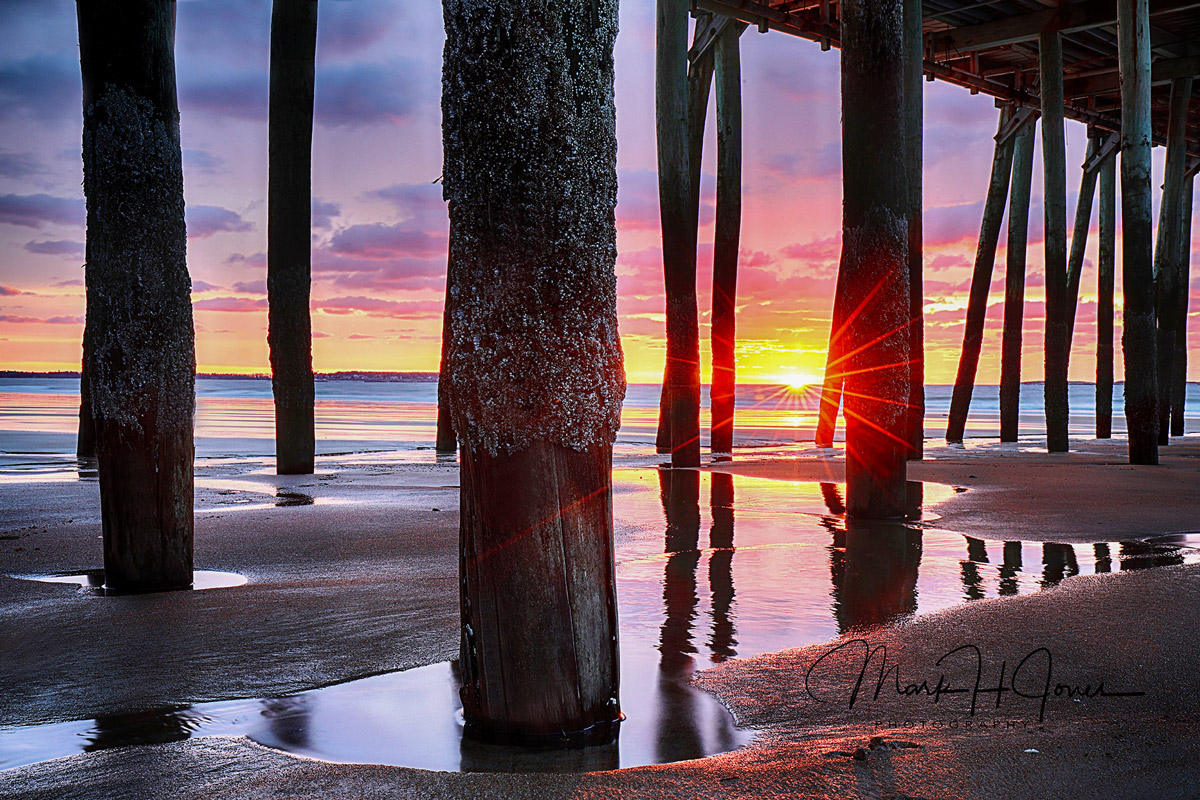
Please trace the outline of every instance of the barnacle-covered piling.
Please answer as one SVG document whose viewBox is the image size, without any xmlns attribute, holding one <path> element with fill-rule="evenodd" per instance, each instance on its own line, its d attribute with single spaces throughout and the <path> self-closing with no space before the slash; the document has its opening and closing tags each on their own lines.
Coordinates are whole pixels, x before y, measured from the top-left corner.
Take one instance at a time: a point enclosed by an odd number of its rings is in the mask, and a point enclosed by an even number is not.
<svg viewBox="0 0 1200 800">
<path fill-rule="evenodd" d="M 115 4 L 91 0 L 77 2 L 83 91 L 83 157 L 87 218 L 86 260 L 88 361 L 86 367 L 96 433 L 106 584 L 129 592 L 187 587 L 192 581 L 194 348 L 190 282 L 185 257 L 186 241 L 179 123 L 173 54 L 174 3 L 141 0 Z"/>
<path fill-rule="evenodd" d="M 616 315 L 615 245 L 616 153 L 612 50 L 617 28 L 616 0 L 580 3 L 444 0 L 445 44 L 443 82 L 444 189 L 450 216 L 448 397 L 461 454 L 460 510 L 463 709 L 472 734 L 510 740 L 561 739 L 584 742 L 611 739 L 619 719 L 616 615 L 612 548 L 611 453 L 625 387 Z"/>
</svg>

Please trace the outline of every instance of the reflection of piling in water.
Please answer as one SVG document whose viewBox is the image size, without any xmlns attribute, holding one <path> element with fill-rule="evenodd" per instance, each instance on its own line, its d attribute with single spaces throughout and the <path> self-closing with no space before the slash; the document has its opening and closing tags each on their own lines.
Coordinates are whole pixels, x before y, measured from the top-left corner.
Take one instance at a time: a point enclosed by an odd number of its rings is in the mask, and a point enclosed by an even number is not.
<svg viewBox="0 0 1200 800">
<path fill-rule="evenodd" d="M 968 600 L 981 599 L 984 595 L 981 576 L 977 565 L 983 563 L 989 563 L 985 543 L 981 540 L 969 536 L 965 537 L 967 545 L 967 560 L 960 562 L 965 595 Z"/>
<path fill-rule="evenodd" d="M 1120 571 L 1126 571 L 1161 566 L 1168 566 L 1184 564 L 1183 554 L 1178 549 L 1161 542 L 1157 543 L 1141 541 L 1126 541 L 1120 543 Z"/>
<path fill-rule="evenodd" d="M 261 701 L 263 706 L 262 714 L 268 721 L 268 726 L 272 737 L 287 748 L 303 749 L 309 745 L 308 728 L 309 718 L 308 698 L 300 695 L 286 697 L 265 699 Z"/>
<path fill-rule="evenodd" d="M 998 595 L 1003 596 L 1016 596 L 1019 590 L 1018 576 L 1022 567 L 1022 542 L 1004 542 L 1002 563 L 999 569 L 999 576 Z"/>
<path fill-rule="evenodd" d="M 840 634 L 856 628 L 885 624 L 916 610 L 916 586 L 921 555 L 921 532 L 899 523 L 885 522 L 864 522 L 848 519 L 845 534 L 844 568 L 839 572 L 831 561 L 831 571 L 834 584 L 834 609 Z"/>
<path fill-rule="evenodd" d="M 819 484 L 824 501 L 830 513 L 839 516 L 845 514 L 846 509 L 837 483 L 823 482 Z"/>
<path fill-rule="evenodd" d="M 712 607 L 712 633 L 709 643 L 712 661 L 719 662 L 736 655 L 735 627 L 730 612 L 735 595 L 732 574 L 732 561 L 734 553 L 734 500 L 733 475 L 713 472 L 711 476 L 711 511 L 713 524 L 710 533 L 709 578 Z"/>
<path fill-rule="evenodd" d="M 696 719 L 694 696 L 687 682 L 695 666 L 691 654 L 697 652 L 690 636 L 698 602 L 696 572 L 700 556 L 698 542 L 700 522 L 699 501 L 700 472 L 693 470 L 660 470 L 660 483 L 666 520 L 666 552 L 670 554 L 666 563 L 663 588 L 664 618 L 660 633 L 659 700 L 659 717 L 656 735 L 656 756 L 662 762 L 694 757 L 703 752 L 701 735 Z"/>
<path fill-rule="evenodd" d="M 97 717 L 88 736 L 89 742 L 82 748 L 86 752 L 137 745 L 158 744 L 182 741 L 190 738 L 193 725 L 186 715 L 190 706 L 167 711 L 156 709 L 146 711 Z"/>
<path fill-rule="evenodd" d="M 1078 574 L 1079 570 L 1074 551 L 1070 544 L 1052 543 L 1043 543 L 1043 578 L 1041 582 L 1042 587 L 1046 587 L 1056 585 L 1066 577 L 1070 577 Z"/>
<path fill-rule="evenodd" d="M 1111 572 L 1112 561 L 1109 547 L 1107 543 L 1094 543 L 1094 549 L 1095 573 L 1099 574 Z"/>
</svg>

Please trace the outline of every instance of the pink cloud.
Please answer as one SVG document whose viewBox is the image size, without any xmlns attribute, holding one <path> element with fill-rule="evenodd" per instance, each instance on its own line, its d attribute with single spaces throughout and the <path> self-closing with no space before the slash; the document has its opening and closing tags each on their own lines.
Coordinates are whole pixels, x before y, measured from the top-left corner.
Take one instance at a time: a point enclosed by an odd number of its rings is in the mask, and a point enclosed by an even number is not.
<svg viewBox="0 0 1200 800">
<path fill-rule="evenodd" d="M 347 296 L 312 301 L 312 308 L 326 313 L 339 314 L 348 314 L 360 311 L 370 316 L 406 319 L 423 318 L 441 314 L 443 310 L 442 300 L 430 301 L 397 301 L 357 296 Z"/>
<path fill-rule="evenodd" d="M 254 299 L 231 297 L 219 297 L 200 300 L 193 303 L 193 308 L 198 311 L 237 312 L 251 312 L 258 311 L 268 308 L 266 299 Z"/>
</svg>

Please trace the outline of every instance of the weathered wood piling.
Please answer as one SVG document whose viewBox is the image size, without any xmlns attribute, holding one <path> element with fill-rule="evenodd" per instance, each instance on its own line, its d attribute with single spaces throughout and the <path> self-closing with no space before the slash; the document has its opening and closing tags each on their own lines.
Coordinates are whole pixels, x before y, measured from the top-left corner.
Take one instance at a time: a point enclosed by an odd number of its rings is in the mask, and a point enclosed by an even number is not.
<svg viewBox="0 0 1200 800">
<path fill-rule="evenodd" d="M 1155 300 L 1152 261 L 1150 42 L 1148 0 L 1123 0 L 1117 4 L 1122 124 L 1121 170 L 1124 315 L 1122 344 L 1124 356 L 1125 384 L 1124 393 L 1130 464 L 1158 464 L 1158 427 Z"/>
<path fill-rule="evenodd" d="M 619 717 L 616 614 L 612 543 L 611 446 L 616 434 L 625 386 L 616 314 L 615 246 L 616 152 L 612 51 L 617 25 L 616 0 L 581 5 L 507 0 L 481 6 L 468 0 L 443 0 L 446 35 L 443 106 L 444 186 L 454 244 L 449 265 L 451 313 L 448 380 L 450 408 L 459 442 L 462 475 L 460 501 L 463 709 L 471 735 L 515 741 L 606 741 L 613 737 Z"/>
<path fill-rule="evenodd" d="M 842 61 L 843 245 L 839 276 L 840 301 L 847 314 L 841 369 L 844 379 L 847 450 L 846 465 L 848 514 L 864 518 L 903 518 L 906 505 L 906 461 L 911 445 L 906 437 L 907 408 L 910 400 L 911 307 L 908 248 L 909 224 L 905 99 L 905 49 L 901 0 L 853 0 L 842 5 Z"/>
<path fill-rule="evenodd" d="M 1158 445 L 1169 444 L 1171 400 L 1176 358 L 1177 331 L 1183 321 L 1180 317 L 1181 297 L 1188 289 L 1184 283 L 1182 228 L 1183 201 L 1187 148 L 1186 135 L 1188 107 L 1192 92 L 1192 77 L 1173 79 L 1171 87 L 1167 134 L 1167 149 L 1154 260 L 1157 327 L 1156 348 L 1156 370 L 1158 393 Z"/>
<path fill-rule="evenodd" d="M 1043 197 L 1044 223 L 1045 305 L 1044 349 L 1045 353 L 1044 396 L 1047 431 L 1047 448 L 1049 452 L 1066 452 L 1068 448 L 1068 368 L 1069 346 L 1067 298 L 1066 187 L 1062 42 L 1058 31 L 1040 33 L 1039 41 L 1042 145 L 1044 186 Z"/>
<path fill-rule="evenodd" d="M 275 412 L 277 473 L 282 474 L 312 474 L 315 457 L 314 386 L 310 308 L 311 278 L 311 160 L 318 0 L 274 0 L 272 8 L 270 65 L 267 266 L 268 334 Z"/>
<path fill-rule="evenodd" d="M 1001 106 L 989 184 L 985 200 L 969 294 L 963 342 L 949 411 L 946 438 L 948 443 L 962 443 L 981 350 L 986 311 L 1000 230 L 1007 198 L 1013 159 L 1013 140 L 1010 128 L 1013 110 L 1010 104 Z"/>
<path fill-rule="evenodd" d="M 1097 272 L 1098 276 L 1096 399 L 1096 438 L 1111 438 L 1112 426 L 1112 408 L 1114 377 L 1114 301 L 1115 279 L 1115 238 L 1116 154 L 1110 154 L 1102 163 L 1099 169 L 1099 239 Z"/>
<path fill-rule="evenodd" d="M 711 347 L 712 356 L 710 449 L 714 453 L 732 453 L 735 403 L 736 366 L 735 349 L 735 313 L 742 202 L 742 145 L 740 35 L 746 26 L 741 23 L 729 23 L 714 43 L 716 79 L 717 149 L 716 217 L 714 236 Z"/>
<path fill-rule="evenodd" d="M 687 37 L 688 27 L 687 5 L 677 0 L 658 0 L 656 6 L 656 108 L 660 209 L 662 232 L 666 304 L 666 357 L 660 414 L 658 450 L 671 453 L 671 463 L 678 468 L 700 465 L 700 363 L 698 313 L 696 290 L 696 224 L 691 202 L 689 135 Z"/>
<path fill-rule="evenodd" d="M 1014 137 L 1012 172 L 1008 220 L 1000 385 L 999 389 L 1000 437 L 1002 442 L 1016 442 L 1019 434 L 1019 406 L 1028 220 L 1032 175 L 1035 127 L 1030 123 L 1018 130 Z"/>
<path fill-rule="evenodd" d="M 1185 436 L 1186 389 L 1187 381 L 1187 322 L 1190 288 L 1190 267 L 1194 177 L 1194 172 L 1189 171 L 1184 180 L 1179 253 L 1180 284 L 1183 290 L 1179 293 L 1175 334 L 1175 360 L 1171 387 L 1170 432 L 1172 436 Z"/>
<path fill-rule="evenodd" d="M 87 217 L 86 259 L 88 358 L 86 368 L 96 435 L 106 585 L 121 591 L 148 591 L 188 587 L 192 580 L 193 524 L 193 419 L 195 362 L 190 280 L 187 268 L 181 153 L 174 62 L 174 4 L 140 0 L 118 4 L 81 0 L 77 4 L 83 97 L 83 159 Z"/>
</svg>

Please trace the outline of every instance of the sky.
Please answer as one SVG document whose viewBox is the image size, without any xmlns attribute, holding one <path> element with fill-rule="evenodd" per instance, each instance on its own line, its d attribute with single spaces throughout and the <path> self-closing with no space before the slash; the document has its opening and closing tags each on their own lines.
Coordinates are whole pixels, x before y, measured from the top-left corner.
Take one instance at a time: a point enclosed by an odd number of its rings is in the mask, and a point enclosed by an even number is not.
<svg viewBox="0 0 1200 800">
<path fill-rule="evenodd" d="M 431 0 L 322 0 L 319 11 L 313 166 L 313 341 L 315 370 L 437 371 L 448 222 L 440 188 L 441 8 Z M 738 287 L 738 372 L 741 382 L 816 381 L 822 372 L 841 239 L 839 52 L 776 32 L 760 34 L 751 29 L 742 38 L 744 133 L 743 216 Z M 176 57 L 198 366 L 201 372 L 267 372 L 265 272 L 267 118 L 270 0 L 178 0 Z M 0 5 L 0 370 L 78 370 L 83 318 L 84 201 L 81 186 L 81 93 L 74 3 L 69 0 L 4 0 Z M 925 306 L 927 381 L 953 383 L 998 113 L 991 98 L 935 81 L 924 85 Z M 632 382 L 658 382 L 664 359 L 664 304 L 654 136 L 654 1 L 622 0 L 616 54 L 618 161 L 618 309 L 628 377 Z M 1041 379 L 1044 299 L 1040 146 L 1035 155 L 1026 287 L 1023 380 Z M 715 155 L 714 110 L 710 102 L 702 186 L 699 274 L 703 374 L 707 380 Z M 1072 380 L 1092 380 L 1095 372 L 1096 216 L 1093 212 L 1070 375 Z M 1005 253 L 1003 229 L 988 309 L 979 383 L 998 383 Z M 1087 136 L 1083 124 L 1067 121 L 1068 221 L 1072 220 Z M 1200 270 L 1192 281 L 1190 349 L 1200 346 Z M 1120 380 L 1120 243 L 1118 238 L 1117 376 Z M 1154 186 L 1161 186 L 1164 152 L 1154 149 Z M 1189 379 L 1200 380 L 1200 359 L 1191 359 Z"/>
</svg>

